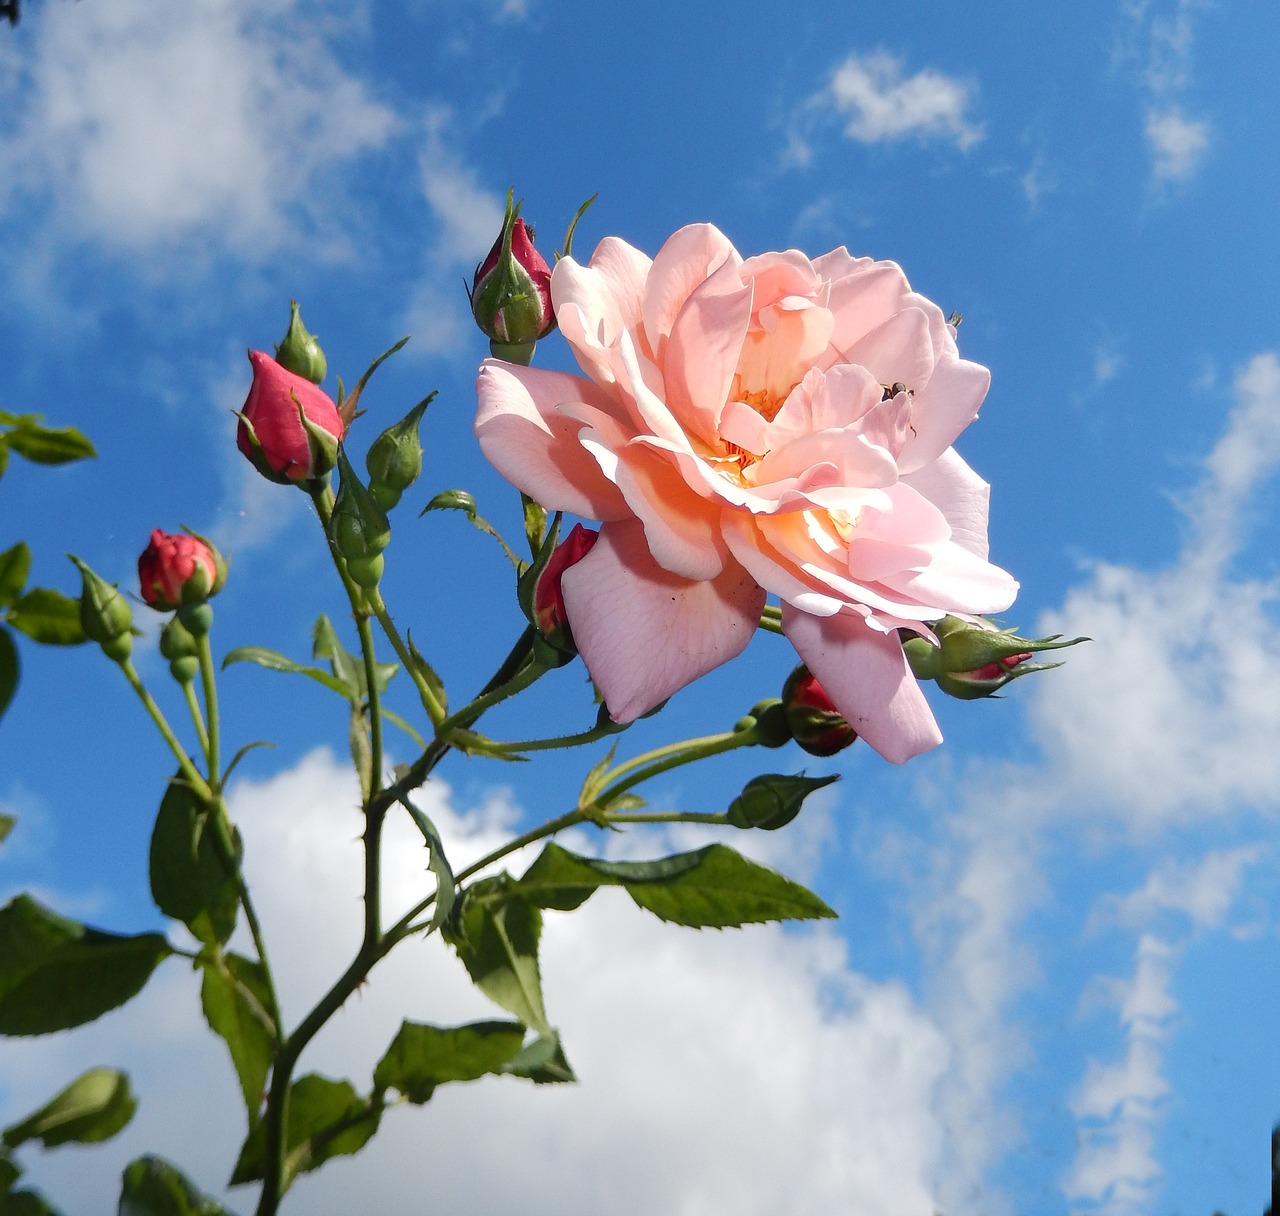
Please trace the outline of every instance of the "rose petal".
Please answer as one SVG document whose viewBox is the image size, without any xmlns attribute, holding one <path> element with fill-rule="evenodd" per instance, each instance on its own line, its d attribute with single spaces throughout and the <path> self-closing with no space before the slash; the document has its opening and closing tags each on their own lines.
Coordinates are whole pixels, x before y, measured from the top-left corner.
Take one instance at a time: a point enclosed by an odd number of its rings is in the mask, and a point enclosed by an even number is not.
<svg viewBox="0 0 1280 1216">
<path fill-rule="evenodd" d="M 626 518 L 631 514 L 620 492 L 602 473 L 595 462 L 585 458 L 578 436 L 584 425 L 575 418 L 556 412 L 560 402 L 585 402 L 609 414 L 618 407 L 594 384 L 575 376 L 507 364 L 497 360 L 485 360 L 476 383 L 479 405 L 474 430 L 486 456 L 506 479 L 550 509 L 567 511 L 589 518 L 605 520 Z"/>
<path fill-rule="evenodd" d="M 660 362 L 667 357 L 663 346 L 674 327 L 676 319 L 691 294 L 708 278 L 726 264 L 737 267 L 742 260 L 727 237 L 711 224 L 686 225 L 668 238 L 654 260 L 646 283 L 642 306 L 644 329 L 649 346 Z"/>
<path fill-rule="evenodd" d="M 989 551 L 987 534 L 990 485 L 970 468 L 954 449 L 949 448 L 935 460 L 902 477 L 902 481 L 935 505 L 943 514 L 951 528 L 954 541 L 980 558 L 986 559 Z"/>
<path fill-rule="evenodd" d="M 914 472 L 942 454 L 976 417 L 990 385 L 990 372 L 984 366 L 944 353 L 924 388 L 918 388 L 913 401 L 912 424 L 914 431 L 904 444 L 899 459 L 901 473 Z"/>
<path fill-rule="evenodd" d="M 697 678 L 739 654 L 751 640 L 765 601 L 765 593 L 738 564 L 729 561 L 721 575 L 713 580 L 691 581 L 665 571 L 652 560 L 639 522 L 605 523 L 598 541 L 586 557 L 566 571 L 562 583 L 566 609 L 576 645 L 612 716 L 620 724 L 634 720 Z"/>
<path fill-rule="evenodd" d="M 812 674 L 816 677 L 841 714 L 867 743 L 884 758 L 898 765 L 940 744 L 943 738 L 922 691 L 911 672 L 897 636 L 876 631 L 857 613 L 845 612 L 829 617 L 813 617 L 784 604 L 782 610 L 783 630 Z"/>
</svg>

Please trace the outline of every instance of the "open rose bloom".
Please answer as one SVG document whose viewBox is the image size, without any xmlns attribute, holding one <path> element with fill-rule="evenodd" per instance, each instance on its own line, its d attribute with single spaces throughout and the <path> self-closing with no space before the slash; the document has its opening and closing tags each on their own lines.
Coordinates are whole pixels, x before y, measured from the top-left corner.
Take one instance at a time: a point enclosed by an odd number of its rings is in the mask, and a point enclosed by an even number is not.
<svg viewBox="0 0 1280 1216">
<path fill-rule="evenodd" d="M 781 600 L 783 631 L 840 712 L 868 745 L 900 763 L 942 741 L 932 713 L 904 658 L 898 629 L 931 635 L 927 624 L 944 616 L 995 613 L 1012 603 L 1018 584 L 987 560 L 987 486 L 950 447 L 976 414 L 990 383 L 987 369 L 958 357 L 955 334 L 936 305 L 913 292 L 897 264 L 852 257 L 843 247 L 813 260 L 793 250 L 743 259 L 716 227 L 695 224 L 675 233 L 652 260 L 616 237 L 603 240 L 586 266 L 566 257 L 554 269 L 550 288 L 559 324 L 587 378 L 486 360 L 479 374 L 476 431 L 485 454 L 507 479 L 546 506 L 603 522 L 598 543 L 562 577 L 564 601 L 576 644 L 615 721 L 631 721 L 694 679 L 743 651 L 770 592 Z"/>
</svg>

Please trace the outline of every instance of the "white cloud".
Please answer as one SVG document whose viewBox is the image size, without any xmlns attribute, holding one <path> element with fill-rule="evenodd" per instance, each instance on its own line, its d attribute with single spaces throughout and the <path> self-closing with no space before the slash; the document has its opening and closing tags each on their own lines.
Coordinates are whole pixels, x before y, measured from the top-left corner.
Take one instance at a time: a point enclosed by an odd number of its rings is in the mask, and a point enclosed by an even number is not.
<svg viewBox="0 0 1280 1216">
<path fill-rule="evenodd" d="M 876 143 L 915 137 L 923 141 L 936 140 L 951 142 L 964 151 L 982 138 L 982 129 L 968 118 L 975 90 L 974 85 L 927 68 L 905 77 L 902 61 L 881 49 L 866 55 L 851 55 L 835 68 L 828 88 L 813 100 L 815 104 L 829 108 L 847 119 L 844 129 L 846 136 L 861 143 Z"/>
<path fill-rule="evenodd" d="M 1157 182 L 1185 182 L 1194 176 L 1208 151 L 1210 130 L 1207 121 L 1188 119 L 1176 106 L 1161 110 L 1149 109 L 1146 117 L 1145 132 L 1153 157 L 1153 173 Z"/>
<path fill-rule="evenodd" d="M 279 0 L 264 6 L 244 0 L 192 0 L 177 19 L 168 8 L 136 0 L 97 5 L 45 5 L 31 15 L 30 56 L 6 82 L 0 143 L 0 206 L 10 209 L 46 199 L 58 233 L 128 254 L 181 251 L 186 259 L 214 249 L 257 258 L 283 247 L 305 247 L 315 254 L 342 252 L 343 242 L 331 210 L 341 165 L 386 143 L 398 126 L 395 115 L 342 67 L 317 30 L 317 6 Z"/>
<path fill-rule="evenodd" d="M 1235 404 L 1225 433 L 1207 457 L 1201 481 L 1185 501 L 1189 532 L 1180 558 L 1165 570 L 1147 571 L 1098 563 L 1087 580 L 1069 593 L 1062 608 L 1041 620 L 1042 631 L 1090 635 L 1094 640 L 1072 652 L 1068 664 L 1036 685 L 1029 709 L 1046 754 L 1057 758 L 1061 803 L 1090 806 L 1145 833 L 1170 820 L 1235 813 L 1241 806 L 1272 811 L 1280 807 L 1280 756 L 1273 744 L 1280 731 L 1280 704 L 1272 693 L 1280 677 L 1280 634 L 1276 620 L 1276 586 L 1232 573 L 1231 563 L 1248 539 L 1248 499 L 1280 462 L 1280 362 L 1273 353 L 1253 358 L 1234 380 Z"/>
<path fill-rule="evenodd" d="M 1196 175 L 1209 152 L 1212 130 L 1208 120 L 1188 116 L 1182 104 L 1192 84 L 1191 60 L 1194 41 L 1193 12 L 1209 6 L 1202 0 L 1166 0 L 1156 9 L 1147 3 L 1123 6 L 1129 25 L 1130 44 L 1113 52 L 1113 65 L 1118 68 L 1125 60 L 1136 60 L 1144 64 L 1142 72 L 1133 74 L 1145 103 L 1144 133 L 1152 165 L 1152 184 L 1157 187 L 1186 182 Z"/>
<path fill-rule="evenodd" d="M 843 941 L 830 931 L 787 932 L 775 927 L 703 934 L 666 926 L 606 891 L 578 914 L 548 917 L 542 945 L 546 1001 L 582 1081 L 578 1087 L 533 1087 L 502 1079 L 443 1089 L 424 1110 L 392 1111 L 371 1148 L 298 1184 L 294 1205 L 314 1214 L 407 1210 L 419 1204 L 424 1184 L 442 1209 L 647 1215 L 655 1210 L 736 1216 L 779 1211 L 852 1211 L 889 1216 L 931 1210 L 931 1182 L 944 1132 L 930 1105 L 949 1053 L 941 1035 L 898 982 L 874 982 L 850 970 Z M 139 1003 L 73 1035 L 0 1046 L 6 1093 L 2 1120 L 34 1105 L 81 1067 L 104 1060 L 124 1062 L 133 1070 L 143 1100 L 139 1118 L 117 1141 L 77 1155 L 75 1171 L 59 1170 L 70 1150 L 31 1161 L 31 1173 L 72 1216 L 100 1212 L 111 1197 L 121 1162 L 144 1150 L 160 1151 L 186 1166 L 209 1189 L 227 1172 L 234 1149 L 237 1098 L 221 1048 L 200 1030 L 195 977 L 171 963 Z M 246 862 L 287 995 L 287 1015 L 295 1021 L 347 960 L 358 939 L 360 872 L 358 800 L 348 774 L 320 751 L 272 781 L 237 788 L 232 809 L 246 837 Z M 435 940 L 407 943 L 339 1013 L 304 1059 L 302 1069 L 366 1079 L 402 1016 L 445 1022 L 501 1015 L 471 989 L 457 961 Z M 421 800 L 450 843 L 455 865 L 464 864 L 509 836 L 514 810 L 500 797 L 462 814 L 440 786 Z M 407 907 L 424 888 L 425 850 L 402 819 L 394 819 L 385 856 L 389 906 Z M 244 1193 L 231 1194 L 232 1207 L 248 1207 Z"/>
<path fill-rule="evenodd" d="M 1100 386 L 1109 382 L 1118 374 L 1124 363 L 1123 357 L 1117 353 L 1110 343 L 1103 342 L 1096 348 L 1094 356 L 1094 386 Z"/>
</svg>

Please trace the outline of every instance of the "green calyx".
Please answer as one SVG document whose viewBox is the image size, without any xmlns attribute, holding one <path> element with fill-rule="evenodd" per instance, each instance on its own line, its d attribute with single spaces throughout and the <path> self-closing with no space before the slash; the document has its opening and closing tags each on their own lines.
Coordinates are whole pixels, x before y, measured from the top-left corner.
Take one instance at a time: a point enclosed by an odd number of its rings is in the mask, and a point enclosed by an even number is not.
<svg viewBox="0 0 1280 1216">
<path fill-rule="evenodd" d="M 403 493 L 413 485 L 422 470 L 422 448 L 419 431 L 423 414 L 437 394 L 434 390 L 403 418 L 383 432 L 372 444 L 366 456 L 366 468 L 369 474 L 369 493 L 384 511 L 389 511 L 398 503 Z"/>
<path fill-rule="evenodd" d="M 307 330 L 301 319 L 298 302 L 291 299 L 290 304 L 291 313 L 289 325 L 284 339 L 275 348 L 277 362 L 290 371 L 318 385 L 324 380 L 327 374 L 327 359 L 316 337 Z"/>
<path fill-rule="evenodd" d="M 333 507 L 329 529 L 330 537 L 335 547 L 348 564 L 348 571 L 356 582 L 367 589 L 377 585 L 382 565 L 380 555 L 390 541 L 391 529 L 385 512 L 365 485 L 360 481 L 344 451 L 339 447 L 337 455 L 339 486 Z"/>
<path fill-rule="evenodd" d="M 80 617 L 82 629 L 89 639 L 98 643 L 109 657 L 118 662 L 128 659 L 132 644 L 132 610 L 127 600 L 114 584 L 108 583 L 76 556 L 68 555 L 82 574 L 82 590 L 80 600 Z"/>
</svg>

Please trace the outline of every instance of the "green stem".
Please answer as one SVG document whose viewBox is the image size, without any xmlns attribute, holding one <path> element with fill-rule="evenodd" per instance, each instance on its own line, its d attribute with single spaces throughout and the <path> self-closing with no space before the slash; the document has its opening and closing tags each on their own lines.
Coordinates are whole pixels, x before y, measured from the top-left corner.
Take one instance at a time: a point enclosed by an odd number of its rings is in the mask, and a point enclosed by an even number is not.
<svg viewBox="0 0 1280 1216">
<path fill-rule="evenodd" d="M 772 605 L 766 605 L 762 610 L 759 625 L 761 629 L 781 635 L 783 632 L 780 607 Z"/>
<path fill-rule="evenodd" d="M 487 710 L 529 687 L 546 672 L 546 668 L 536 662 L 529 662 L 502 685 L 479 695 L 468 706 L 438 723 L 438 734 L 447 738 L 450 731 L 455 728 L 468 726 Z"/>
<path fill-rule="evenodd" d="M 373 632 L 368 615 L 357 615 L 357 623 L 365 669 L 365 680 L 367 685 L 371 756 L 365 805 L 366 828 L 365 835 L 365 917 L 364 940 L 366 945 L 377 945 L 380 935 L 380 841 L 385 809 L 381 804 L 383 757 L 382 719 Z"/>
<path fill-rule="evenodd" d="M 201 748 L 207 759 L 209 752 L 209 739 L 200 705 L 195 693 L 194 680 L 189 680 L 182 685 L 184 695 L 200 744 Z"/>
<path fill-rule="evenodd" d="M 619 733 L 626 728 L 610 721 L 598 724 L 588 730 L 574 734 L 548 738 L 523 741 L 507 741 L 487 740 L 486 748 L 493 751 L 518 753 L 559 749 L 586 745 Z"/>
<path fill-rule="evenodd" d="M 220 729 L 216 679 L 208 633 L 198 634 L 197 641 L 198 653 L 206 718 L 208 729 L 206 741 L 207 769 L 211 782 L 217 786 L 220 781 Z"/>
<path fill-rule="evenodd" d="M 669 812 L 635 813 L 621 813 L 607 812 L 607 823 L 613 824 L 695 823 L 726 826 L 730 821 L 725 813 Z"/>
<path fill-rule="evenodd" d="M 606 774 L 601 791 L 592 801 L 593 805 L 605 807 L 618 796 L 637 785 L 655 776 L 693 762 L 757 743 L 757 731 L 754 724 L 749 728 L 685 741 L 660 748 L 634 758 Z"/>
<path fill-rule="evenodd" d="M 166 720 L 162 712 L 143 684 L 130 659 L 126 658 L 117 662 L 120 669 L 142 703 L 176 758 L 183 774 L 195 792 L 204 800 L 211 800 L 213 796 L 209 783 L 200 774 Z"/>
<path fill-rule="evenodd" d="M 439 727 L 446 717 L 446 711 L 430 684 L 413 659 L 411 652 L 399 633 L 378 588 L 367 591 L 369 604 L 385 635 L 391 643 L 405 670 L 417 689 L 422 703 L 434 727 Z"/>
</svg>

